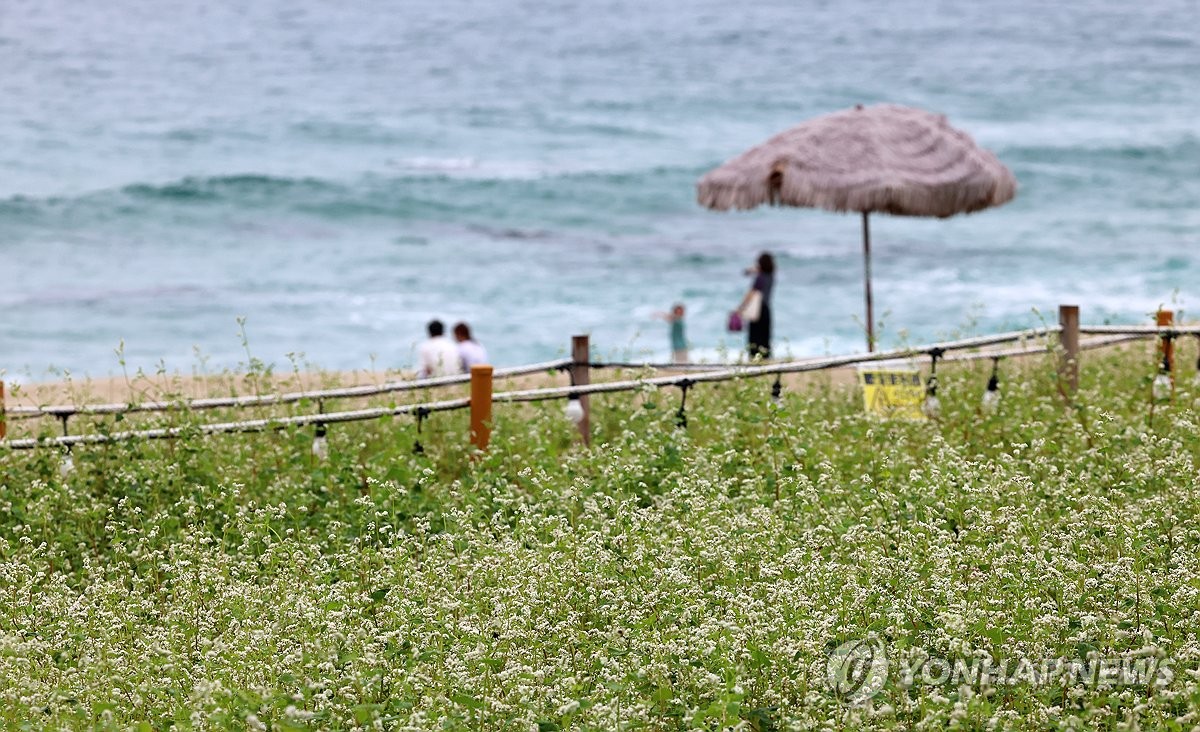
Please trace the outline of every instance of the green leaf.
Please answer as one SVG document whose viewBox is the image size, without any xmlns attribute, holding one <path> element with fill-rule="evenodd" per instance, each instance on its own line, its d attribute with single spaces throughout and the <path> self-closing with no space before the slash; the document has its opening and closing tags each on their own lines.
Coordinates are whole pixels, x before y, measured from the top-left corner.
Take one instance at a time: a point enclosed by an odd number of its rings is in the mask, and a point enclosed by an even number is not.
<svg viewBox="0 0 1200 732">
<path fill-rule="evenodd" d="M 751 644 L 749 648 L 751 660 L 751 666 L 756 669 L 764 667 L 770 664 L 770 658 L 757 647 Z"/>
<path fill-rule="evenodd" d="M 391 589 L 390 587 L 383 587 L 370 593 L 369 597 L 374 602 L 379 602 L 383 600 Z"/>
<path fill-rule="evenodd" d="M 674 695 L 673 689 L 669 686 L 664 685 L 660 685 L 656 690 L 652 696 L 653 701 L 658 704 L 664 704 L 672 699 Z"/>
<path fill-rule="evenodd" d="M 484 708 L 484 704 L 470 695 L 461 693 L 450 696 L 450 700 L 468 709 L 477 710 Z"/>
<path fill-rule="evenodd" d="M 352 707 L 352 712 L 357 723 L 361 725 L 365 725 L 371 722 L 377 712 L 381 709 L 381 705 L 377 704 L 360 704 Z"/>
</svg>

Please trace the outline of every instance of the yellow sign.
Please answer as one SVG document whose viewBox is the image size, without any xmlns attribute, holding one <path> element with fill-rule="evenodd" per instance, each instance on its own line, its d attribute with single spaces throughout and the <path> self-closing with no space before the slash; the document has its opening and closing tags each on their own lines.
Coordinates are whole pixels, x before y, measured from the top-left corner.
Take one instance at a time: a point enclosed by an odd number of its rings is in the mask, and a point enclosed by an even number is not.
<svg viewBox="0 0 1200 732">
<path fill-rule="evenodd" d="M 858 368 L 858 379 L 863 392 L 864 406 L 867 412 L 888 418 L 920 420 L 924 418 L 921 408 L 924 395 L 924 388 L 919 369 L 910 362 L 880 362 L 872 364 L 861 364 Z"/>
</svg>

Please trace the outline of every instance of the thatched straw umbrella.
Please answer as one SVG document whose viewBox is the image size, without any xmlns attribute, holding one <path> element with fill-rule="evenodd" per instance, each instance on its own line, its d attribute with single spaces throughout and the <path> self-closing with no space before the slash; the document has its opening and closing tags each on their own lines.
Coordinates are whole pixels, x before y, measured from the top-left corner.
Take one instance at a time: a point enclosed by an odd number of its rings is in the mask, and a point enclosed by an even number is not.
<svg viewBox="0 0 1200 732">
<path fill-rule="evenodd" d="M 704 175 L 697 184 L 698 203 L 715 210 L 748 209 L 764 204 L 822 208 L 839 212 L 862 212 L 867 338 L 869 351 L 874 347 L 869 224 L 869 213 L 943 218 L 1000 205 L 1014 198 L 1016 187 L 1015 177 L 992 153 L 977 146 L 969 135 L 950 126 L 944 116 L 912 108 L 887 104 L 856 108 L 819 117 L 777 135 Z"/>
</svg>

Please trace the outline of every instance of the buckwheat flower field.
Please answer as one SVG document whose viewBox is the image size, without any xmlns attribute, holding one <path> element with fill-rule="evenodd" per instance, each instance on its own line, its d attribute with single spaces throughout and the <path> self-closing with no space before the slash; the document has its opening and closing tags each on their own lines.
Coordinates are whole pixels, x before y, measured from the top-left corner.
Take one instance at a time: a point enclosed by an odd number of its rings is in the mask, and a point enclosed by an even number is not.
<svg viewBox="0 0 1200 732">
<path fill-rule="evenodd" d="M 595 444 L 582 448 L 558 401 L 530 406 L 497 405 L 491 448 L 474 460 L 465 447 L 466 415 L 437 413 L 424 422 L 422 454 L 414 454 L 415 419 L 330 426 L 328 458 L 312 458 L 312 429 L 210 437 L 193 430 L 176 440 L 77 447 L 65 477 L 57 450 L 0 451 L 0 726 L 16 729 L 511 729 L 515 730 L 718 729 L 1196 729 L 1200 722 L 1200 416 L 1190 370 L 1181 368 L 1172 402 L 1151 403 L 1154 353 L 1140 347 L 1085 356 L 1080 394 L 1067 405 L 1048 356 L 1002 365 L 1001 404 L 994 413 L 979 409 L 986 369 L 952 364 L 940 371 L 942 414 L 937 422 L 886 422 L 864 415 L 857 391 L 816 376 L 772 404 L 768 379 L 698 386 L 689 393 L 687 429 L 676 427 L 677 389 L 592 397 Z M 171 424 L 196 425 L 214 415 L 176 413 Z"/>
</svg>

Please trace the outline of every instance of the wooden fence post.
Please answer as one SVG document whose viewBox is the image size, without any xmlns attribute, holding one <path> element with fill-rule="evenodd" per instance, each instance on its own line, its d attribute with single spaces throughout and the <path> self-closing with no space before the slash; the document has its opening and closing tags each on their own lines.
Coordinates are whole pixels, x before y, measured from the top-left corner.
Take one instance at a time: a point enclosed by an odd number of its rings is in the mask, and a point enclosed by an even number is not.
<svg viewBox="0 0 1200 732">
<path fill-rule="evenodd" d="M 572 384 L 576 386 L 586 386 L 590 384 L 590 348 L 588 335 L 578 335 L 572 337 L 572 364 L 571 368 Z M 579 395 L 580 406 L 584 409 L 582 419 L 577 423 L 584 445 L 590 445 L 590 404 L 588 395 Z"/>
<path fill-rule="evenodd" d="M 472 445 L 481 451 L 487 449 L 490 438 L 492 414 L 493 380 L 493 366 L 484 364 L 471 365 L 470 398 L 470 440 Z"/>
<path fill-rule="evenodd" d="M 1066 383 L 1066 393 L 1068 397 L 1074 394 L 1078 390 L 1079 374 L 1079 306 L 1073 305 L 1060 305 L 1059 316 L 1061 328 L 1060 335 L 1061 354 L 1060 359 L 1060 376 Z"/>
<path fill-rule="evenodd" d="M 1174 367 L 1175 363 L 1173 338 L 1164 336 L 1161 340 L 1159 346 L 1158 351 L 1160 358 L 1160 364 L 1165 363 L 1172 382 L 1174 384 Z M 1160 327 L 1168 327 L 1173 325 L 1173 311 L 1167 310 L 1159 310 L 1156 314 L 1156 325 Z"/>
</svg>

